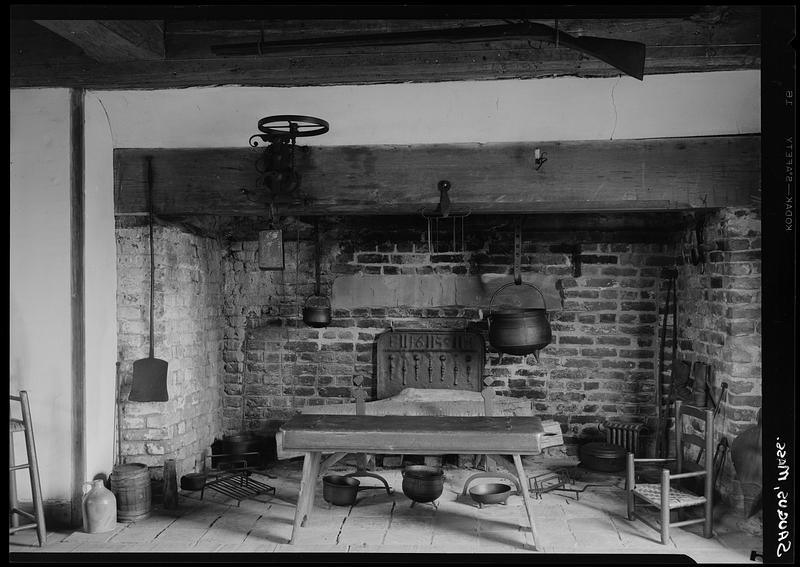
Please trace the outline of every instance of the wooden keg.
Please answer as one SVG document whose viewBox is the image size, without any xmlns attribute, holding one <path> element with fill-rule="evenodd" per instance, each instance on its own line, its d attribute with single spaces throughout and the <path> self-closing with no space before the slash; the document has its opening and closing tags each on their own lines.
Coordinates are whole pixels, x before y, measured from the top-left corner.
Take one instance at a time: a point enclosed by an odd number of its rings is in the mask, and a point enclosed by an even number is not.
<svg viewBox="0 0 800 567">
<path fill-rule="evenodd" d="M 128 463 L 114 466 L 111 478 L 111 490 L 115 494 L 117 503 L 117 520 L 124 523 L 137 521 L 149 517 L 151 512 L 151 483 L 149 469 L 147 465 L 140 463 Z"/>
</svg>

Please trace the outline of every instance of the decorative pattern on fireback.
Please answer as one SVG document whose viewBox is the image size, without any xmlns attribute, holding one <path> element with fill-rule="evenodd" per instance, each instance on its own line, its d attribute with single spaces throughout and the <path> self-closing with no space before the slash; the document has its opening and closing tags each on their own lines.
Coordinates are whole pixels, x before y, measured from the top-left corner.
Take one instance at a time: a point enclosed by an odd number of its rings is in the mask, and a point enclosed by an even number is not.
<svg viewBox="0 0 800 567">
<path fill-rule="evenodd" d="M 484 365 L 485 347 L 483 338 L 478 331 L 462 330 L 390 330 L 377 338 L 377 398 L 381 399 L 395 395 L 407 387 L 425 389 L 456 389 L 480 391 Z"/>
</svg>

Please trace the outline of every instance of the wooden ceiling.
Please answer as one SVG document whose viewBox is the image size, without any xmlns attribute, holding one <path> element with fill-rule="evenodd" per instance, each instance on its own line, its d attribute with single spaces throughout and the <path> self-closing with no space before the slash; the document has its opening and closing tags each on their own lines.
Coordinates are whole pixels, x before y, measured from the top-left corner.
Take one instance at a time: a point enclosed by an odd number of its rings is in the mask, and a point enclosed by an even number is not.
<svg viewBox="0 0 800 567">
<path fill-rule="evenodd" d="M 472 28 L 519 22 L 540 23 L 575 37 L 587 36 L 645 44 L 644 75 L 760 68 L 761 42 L 760 6 L 467 6 L 387 7 L 314 5 L 272 6 L 139 6 L 135 10 L 105 6 L 19 6 L 12 6 L 10 28 L 11 50 L 10 87 L 68 87 L 98 89 L 154 89 L 225 85 L 264 86 L 296 86 L 477 80 L 563 76 L 600 77 L 621 75 L 618 69 L 586 53 L 547 41 L 518 37 L 464 43 L 432 39 L 408 45 L 393 45 L 379 42 L 368 45 L 300 46 L 278 49 L 271 47 L 259 50 L 259 42 Z M 224 55 L 218 47 L 233 44 L 250 44 L 252 54 Z"/>
</svg>

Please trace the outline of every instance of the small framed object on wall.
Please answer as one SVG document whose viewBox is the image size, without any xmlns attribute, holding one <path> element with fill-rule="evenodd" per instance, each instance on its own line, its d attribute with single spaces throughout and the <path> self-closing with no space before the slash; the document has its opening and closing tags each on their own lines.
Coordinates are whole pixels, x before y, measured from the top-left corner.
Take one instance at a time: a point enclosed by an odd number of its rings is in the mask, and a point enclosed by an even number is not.
<svg viewBox="0 0 800 567">
<path fill-rule="evenodd" d="M 272 230 L 264 230 L 259 232 L 258 255 L 258 260 L 259 268 L 263 270 L 284 270 L 284 258 L 282 230 L 278 229 Z"/>
</svg>

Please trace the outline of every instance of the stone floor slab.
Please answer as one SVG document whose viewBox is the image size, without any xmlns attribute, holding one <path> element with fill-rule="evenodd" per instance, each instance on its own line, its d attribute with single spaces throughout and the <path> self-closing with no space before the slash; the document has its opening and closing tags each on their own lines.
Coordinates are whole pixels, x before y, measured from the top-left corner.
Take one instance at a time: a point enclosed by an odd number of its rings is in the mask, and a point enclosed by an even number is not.
<svg viewBox="0 0 800 567">
<path fill-rule="evenodd" d="M 127 528 L 126 524 L 117 524 L 117 526 L 113 531 L 104 533 L 88 533 L 78 530 L 68 535 L 63 541 L 69 541 L 99 543 L 106 542 Z"/>
<path fill-rule="evenodd" d="M 54 542 L 56 543 L 49 544 L 40 549 L 41 551 L 47 553 L 69 553 L 74 551 L 85 542 Z"/>
<path fill-rule="evenodd" d="M 758 563 L 749 561 L 749 553 L 747 557 L 735 551 L 731 550 L 722 550 L 717 549 L 713 550 L 697 550 L 685 553 L 698 563 L 729 564 L 756 564 Z"/>
<path fill-rule="evenodd" d="M 371 530 L 383 529 L 384 530 L 388 529 L 391 517 L 388 514 L 381 517 L 377 516 L 366 516 L 362 517 L 350 515 L 342 519 L 342 525 L 343 529 L 359 529 L 359 528 Z"/>
<path fill-rule="evenodd" d="M 242 544 L 247 536 L 247 531 L 211 528 L 199 539 L 198 543 L 209 543 L 211 542 L 223 544 Z"/>
<path fill-rule="evenodd" d="M 339 545 L 343 544 L 352 545 L 382 545 L 386 532 L 385 530 L 371 530 L 355 528 L 349 530 L 345 528 L 340 532 L 336 541 Z"/>
<path fill-rule="evenodd" d="M 524 532 L 520 531 L 506 530 L 507 531 L 485 532 L 480 532 L 478 540 L 479 542 L 479 546 L 499 546 L 497 545 L 515 547 L 522 546 L 526 543 L 527 539 Z"/>
<path fill-rule="evenodd" d="M 189 544 L 195 544 L 208 530 L 208 528 L 194 528 L 186 527 L 170 526 L 157 535 L 156 540 L 162 542 L 173 542 L 178 543 L 185 542 Z"/>
<path fill-rule="evenodd" d="M 161 527 L 153 529 L 142 527 L 135 528 L 131 527 L 121 531 L 108 541 L 114 544 L 143 543 L 154 541 L 159 534 L 164 530 Z"/>
<path fill-rule="evenodd" d="M 364 545 L 348 546 L 348 552 L 374 553 L 389 554 L 408 554 L 419 553 L 419 547 L 412 545 L 391 544 L 387 545 L 376 546 Z"/>
<path fill-rule="evenodd" d="M 280 544 L 275 547 L 276 560 L 280 562 L 280 554 L 289 554 L 293 555 L 299 552 L 312 554 L 341 553 L 345 553 L 349 550 L 347 546 L 340 546 L 328 544 L 312 545 L 305 545 L 300 550 L 297 546 L 288 544 Z"/>
<path fill-rule="evenodd" d="M 750 549 L 760 550 L 763 544 L 763 537 L 748 534 L 736 533 L 719 535 L 716 539 L 726 548 L 738 550 L 752 550 Z"/>
<path fill-rule="evenodd" d="M 433 535 L 428 532 L 422 532 L 418 530 L 406 531 L 389 530 L 385 535 L 383 539 L 383 544 L 387 546 L 396 545 L 408 545 L 420 549 L 430 547 Z"/>
</svg>

